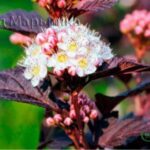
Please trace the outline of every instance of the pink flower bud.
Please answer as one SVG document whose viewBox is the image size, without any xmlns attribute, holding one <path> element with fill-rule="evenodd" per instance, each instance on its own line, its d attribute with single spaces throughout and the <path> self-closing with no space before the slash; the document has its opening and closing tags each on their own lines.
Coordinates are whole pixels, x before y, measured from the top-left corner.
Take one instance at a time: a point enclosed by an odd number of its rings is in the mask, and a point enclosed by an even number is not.
<svg viewBox="0 0 150 150">
<path fill-rule="evenodd" d="M 42 7 L 46 7 L 48 5 L 52 4 L 53 0 L 38 0 L 38 4 Z"/>
<path fill-rule="evenodd" d="M 53 73 L 59 77 L 63 75 L 64 71 L 62 70 L 56 70 L 54 67 L 53 72 Z"/>
<path fill-rule="evenodd" d="M 83 105 L 83 109 L 86 113 L 87 115 L 90 111 L 90 107 L 88 105 L 85 105 L 84 107 Z"/>
<path fill-rule="evenodd" d="M 78 100 L 78 104 L 81 105 L 85 104 L 86 103 L 86 99 L 84 98 L 80 98 L 79 96 Z"/>
<path fill-rule="evenodd" d="M 56 47 L 57 41 L 56 37 L 52 36 L 49 36 L 48 41 L 52 46 L 53 44 L 53 48 L 55 45 Z"/>
<path fill-rule="evenodd" d="M 70 126 L 73 122 L 71 118 L 67 117 L 64 121 L 64 123 L 66 126 Z"/>
<path fill-rule="evenodd" d="M 71 76 L 75 76 L 76 75 L 76 71 L 75 67 L 69 67 L 68 72 Z"/>
<path fill-rule="evenodd" d="M 146 30 L 144 34 L 145 37 L 150 37 L 150 29 L 148 30 Z"/>
<path fill-rule="evenodd" d="M 38 3 L 41 7 L 45 7 L 47 4 L 47 0 L 39 0 Z"/>
<path fill-rule="evenodd" d="M 45 53 L 47 55 L 52 55 L 54 52 L 54 50 L 51 44 L 47 43 L 46 43 L 42 45 L 42 49 L 43 53 Z"/>
<path fill-rule="evenodd" d="M 28 45 L 28 44 L 32 43 L 32 39 L 30 37 L 23 35 L 19 33 L 15 33 L 10 36 L 10 40 L 13 44 L 17 44 L 21 45 L 22 44 Z"/>
<path fill-rule="evenodd" d="M 59 42 L 62 42 L 64 35 L 65 37 L 66 32 L 65 31 L 61 31 L 57 33 L 57 37 Z"/>
<path fill-rule="evenodd" d="M 123 20 L 120 24 L 120 30 L 125 34 L 130 31 L 131 27 L 130 26 L 130 22 L 126 21 L 128 20 Z"/>
<path fill-rule="evenodd" d="M 86 115 L 85 112 L 82 110 L 80 110 L 80 115 L 83 119 Z"/>
<path fill-rule="evenodd" d="M 64 0 L 58 0 L 57 5 L 59 8 L 65 8 L 66 6 L 66 1 Z"/>
<path fill-rule="evenodd" d="M 46 34 L 49 36 L 55 36 L 56 34 L 55 30 L 51 28 L 49 28 L 46 30 Z"/>
<path fill-rule="evenodd" d="M 88 123 L 89 121 L 89 116 L 88 118 L 87 116 L 83 118 L 83 122 Z"/>
<path fill-rule="evenodd" d="M 70 118 L 75 119 L 76 119 L 76 115 L 75 110 L 71 110 L 69 114 Z"/>
<path fill-rule="evenodd" d="M 46 126 L 51 127 L 49 126 L 54 126 L 55 124 L 55 122 L 53 118 L 52 117 L 48 117 L 45 121 Z"/>
<path fill-rule="evenodd" d="M 94 107 L 95 109 L 95 103 L 92 101 L 87 101 L 87 103 L 86 103 L 89 107 L 93 109 Z"/>
<path fill-rule="evenodd" d="M 52 4 L 53 0 L 47 0 L 48 4 Z"/>
<path fill-rule="evenodd" d="M 139 26 L 142 28 L 144 28 L 146 24 L 147 23 L 143 20 L 139 21 Z"/>
<path fill-rule="evenodd" d="M 93 119 L 94 119 L 98 117 L 98 113 L 97 110 L 93 109 L 90 114 L 90 118 Z"/>
<path fill-rule="evenodd" d="M 143 32 L 143 28 L 139 26 L 138 25 L 135 29 L 135 33 L 138 35 L 142 33 Z"/>
<path fill-rule="evenodd" d="M 62 118 L 60 114 L 55 114 L 54 117 L 55 122 L 58 123 L 62 121 Z"/>
<path fill-rule="evenodd" d="M 43 33 L 39 33 L 36 37 L 35 42 L 40 45 L 46 42 L 47 42 L 47 38 Z"/>
<path fill-rule="evenodd" d="M 70 109 L 73 110 L 74 110 L 74 106 L 75 105 L 71 104 Z"/>
</svg>

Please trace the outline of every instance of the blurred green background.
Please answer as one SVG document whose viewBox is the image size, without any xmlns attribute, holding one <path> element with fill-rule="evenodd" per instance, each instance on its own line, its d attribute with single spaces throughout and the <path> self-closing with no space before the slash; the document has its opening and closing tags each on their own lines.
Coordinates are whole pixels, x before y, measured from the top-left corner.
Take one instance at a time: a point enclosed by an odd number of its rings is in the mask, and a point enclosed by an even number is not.
<svg viewBox="0 0 150 150">
<path fill-rule="evenodd" d="M 39 131 L 42 119 L 44 114 L 44 109 L 26 104 L 15 103 L 17 102 L 0 101 L 0 149 L 34 149 L 37 147 L 39 139 Z M 0 31 L 0 69 L 1 71 L 5 69 L 14 67 L 16 64 L 16 62 L 23 52 L 22 49 L 17 46 L 12 45 L 9 41 L 9 36 L 12 32 L 1 30 Z M 4 13 L 11 10 L 19 8 L 27 10 L 33 10 L 33 3 L 29 0 L 10 0 L 4 1 L 0 0 L 0 14 Z"/>
<path fill-rule="evenodd" d="M 44 109 L 34 106 L 27 104 L 22 104 L 14 102 L 0 101 L 0 149 L 36 149 L 39 142 L 40 128 L 43 116 L 44 116 Z M 132 8 L 132 3 L 136 1 L 132 0 L 127 0 L 125 4 L 125 0 L 120 1 L 124 4 L 116 5 L 113 9 L 104 12 L 86 16 L 81 17 L 82 22 L 90 24 L 92 28 L 96 29 L 98 31 L 102 34 L 104 39 L 111 43 L 111 47 L 113 47 L 115 54 L 121 54 L 119 55 L 128 54 L 132 54 L 133 52 L 131 45 L 124 39 L 119 31 L 119 21 L 122 19 L 126 12 L 130 11 Z M 0 71 L 16 66 L 16 63 L 20 56 L 22 55 L 23 51 L 20 47 L 13 45 L 9 42 L 9 36 L 12 32 L 8 31 L 0 30 Z M 104 94 L 111 95 L 115 95 L 126 89 L 124 85 L 119 80 L 115 79 L 103 79 L 92 83 L 85 88 L 89 95 L 94 98 L 94 93 L 100 92 Z M 11 10 L 17 9 L 32 10 L 36 10 L 45 15 L 45 12 L 40 9 L 37 5 L 33 4 L 31 0 L 11 0 L 3 1 L 1 0 L 0 5 L 0 14 L 4 13 Z M 128 112 L 133 105 L 128 105 L 129 101 L 125 101 L 116 108 L 120 110 L 120 114 L 124 114 Z"/>
</svg>

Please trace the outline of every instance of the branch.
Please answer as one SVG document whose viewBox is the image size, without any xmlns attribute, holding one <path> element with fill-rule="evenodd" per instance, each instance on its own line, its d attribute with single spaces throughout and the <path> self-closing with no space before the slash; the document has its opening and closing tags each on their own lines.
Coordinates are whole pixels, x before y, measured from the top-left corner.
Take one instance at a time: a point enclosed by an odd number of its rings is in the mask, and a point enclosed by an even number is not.
<svg viewBox="0 0 150 150">
<path fill-rule="evenodd" d="M 135 88 L 122 93 L 114 97 L 106 96 L 99 93 L 95 95 L 96 99 L 96 104 L 99 109 L 101 112 L 101 113 L 105 114 L 108 113 L 123 100 L 128 97 L 134 96 L 143 92 L 150 88 L 150 80 L 145 82 L 144 82 L 140 84 Z"/>
<path fill-rule="evenodd" d="M 47 95 L 44 94 L 41 90 L 43 90 L 39 87 L 40 88 L 33 88 L 33 87 L 30 82 L 31 81 L 26 80 L 23 75 L 24 71 L 24 68 L 20 67 L 17 68 L 1 72 L 0 73 L 0 98 L 4 98 L 1 100 L 4 100 L 5 99 L 19 102 L 32 104 L 40 106 L 49 109 L 53 109 L 51 110 L 59 112 L 59 108 L 56 103 L 49 99 Z M 43 86 L 43 83 L 42 84 Z"/>
</svg>

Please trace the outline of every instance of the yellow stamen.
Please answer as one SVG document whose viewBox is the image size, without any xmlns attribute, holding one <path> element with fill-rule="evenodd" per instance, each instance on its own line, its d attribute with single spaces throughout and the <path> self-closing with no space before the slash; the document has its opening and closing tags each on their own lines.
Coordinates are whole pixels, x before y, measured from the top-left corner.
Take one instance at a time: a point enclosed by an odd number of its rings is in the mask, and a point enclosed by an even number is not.
<svg viewBox="0 0 150 150">
<path fill-rule="evenodd" d="M 57 58 L 58 61 L 62 63 L 66 62 L 68 59 L 67 55 L 63 54 L 59 54 Z"/>
<path fill-rule="evenodd" d="M 34 49 L 34 51 L 33 49 L 31 55 L 34 56 L 36 56 L 39 52 L 39 50 L 38 49 Z"/>
<path fill-rule="evenodd" d="M 74 52 L 77 50 L 77 46 L 76 42 L 72 41 L 69 45 L 68 47 L 69 51 Z"/>
<path fill-rule="evenodd" d="M 40 71 L 40 66 L 35 66 L 32 68 L 32 72 L 33 76 L 35 76 L 39 75 Z"/>
<path fill-rule="evenodd" d="M 85 68 L 87 67 L 88 63 L 87 59 L 85 58 L 83 58 L 79 60 L 79 66 L 84 69 Z"/>
</svg>

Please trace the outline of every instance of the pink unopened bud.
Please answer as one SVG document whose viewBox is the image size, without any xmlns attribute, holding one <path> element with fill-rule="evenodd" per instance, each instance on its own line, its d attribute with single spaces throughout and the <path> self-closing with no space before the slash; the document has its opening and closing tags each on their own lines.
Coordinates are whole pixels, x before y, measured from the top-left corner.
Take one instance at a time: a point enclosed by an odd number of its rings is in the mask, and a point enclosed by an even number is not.
<svg viewBox="0 0 150 150">
<path fill-rule="evenodd" d="M 89 116 L 88 118 L 87 116 L 83 118 L 83 122 L 88 123 L 89 121 Z"/>
<path fill-rule="evenodd" d="M 62 121 L 62 118 L 60 114 L 55 114 L 54 119 L 56 123 L 58 123 Z"/>
<path fill-rule="evenodd" d="M 45 7 L 53 2 L 53 0 L 38 0 L 38 4 L 42 7 Z"/>
<path fill-rule="evenodd" d="M 47 0 L 48 4 L 52 4 L 53 0 Z"/>
<path fill-rule="evenodd" d="M 69 114 L 70 118 L 75 119 L 76 117 L 76 115 L 75 110 L 71 110 Z"/>
<path fill-rule="evenodd" d="M 83 118 L 86 116 L 84 111 L 82 110 L 80 110 L 80 116 Z"/>
<path fill-rule="evenodd" d="M 78 103 L 79 105 L 83 105 L 85 102 L 86 101 L 82 98 L 78 98 Z"/>
<path fill-rule="evenodd" d="M 65 37 L 66 32 L 64 31 L 59 31 L 61 32 L 57 33 L 57 37 L 59 42 L 62 42 L 64 35 Z"/>
<path fill-rule="evenodd" d="M 40 45 L 46 42 L 47 42 L 47 38 L 43 33 L 39 33 L 36 38 L 35 41 L 36 43 Z"/>
<path fill-rule="evenodd" d="M 93 109 L 90 114 L 90 118 L 93 119 L 94 119 L 98 117 L 98 113 L 97 110 Z"/>
<path fill-rule="evenodd" d="M 70 109 L 73 110 L 75 109 L 74 105 L 72 104 L 71 103 Z"/>
<path fill-rule="evenodd" d="M 139 23 L 140 27 L 144 28 L 146 26 L 146 22 L 144 20 L 140 20 Z M 146 17 L 146 19 L 147 19 L 147 18 Z"/>
<path fill-rule="evenodd" d="M 120 27 L 121 31 L 125 34 L 130 31 L 131 27 L 129 24 L 130 24 L 130 22 L 126 20 L 124 20 L 120 23 Z"/>
<path fill-rule="evenodd" d="M 57 5 L 59 8 L 65 8 L 66 6 L 66 1 L 64 0 L 58 0 Z"/>
<path fill-rule="evenodd" d="M 49 36 L 55 36 L 56 34 L 55 30 L 51 28 L 49 28 L 46 30 L 46 34 Z"/>
<path fill-rule="evenodd" d="M 64 123 L 66 126 L 70 126 L 73 122 L 71 118 L 67 117 L 64 121 Z"/>
<path fill-rule="evenodd" d="M 143 32 L 143 28 L 139 26 L 138 25 L 135 29 L 135 33 L 138 35 L 142 33 Z"/>
<path fill-rule="evenodd" d="M 64 71 L 62 70 L 56 70 L 54 67 L 53 73 L 59 77 L 63 75 Z"/>
<path fill-rule="evenodd" d="M 47 4 L 46 0 L 39 0 L 38 3 L 41 7 L 45 7 Z"/>
<path fill-rule="evenodd" d="M 52 36 L 49 36 L 48 41 L 51 45 L 55 46 L 57 44 L 57 40 L 56 37 Z"/>
<path fill-rule="evenodd" d="M 93 101 L 89 101 L 88 103 L 89 107 L 94 108 L 95 108 L 95 103 Z"/>
<path fill-rule="evenodd" d="M 22 44 L 28 45 L 28 44 L 32 43 L 32 39 L 30 37 L 23 35 L 19 33 L 15 33 L 10 36 L 10 40 L 13 44 L 17 44 L 21 45 Z"/>
<path fill-rule="evenodd" d="M 76 75 L 76 71 L 75 67 L 71 67 L 68 69 L 68 73 L 72 76 L 75 76 Z"/>
<path fill-rule="evenodd" d="M 54 126 L 55 124 L 55 122 L 53 118 L 52 117 L 48 117 L 45 121 L 46 126 L 51 127 L 49 126 Z"/>
<path fill-rule="evenodd" d="M 145 37 L 150 37 L 150 29 L 148 30 L 146 30 L 144 34 Z"/>
<path fill-rule="evenodd" d="M 47 55 L 52 55 L 54 52 L 54 50 L 52 46 L 50 45 L 52 44 L 47 43 L 43 44 L 42 49 L 42 51 Z"/>
<path fill-rule="evenodd" d="M 88 114 L 90 111 L 90 107 L 88 105 L 84 105 L 86 106 L 83 106 L 83 110 Z"/>
</svg>

